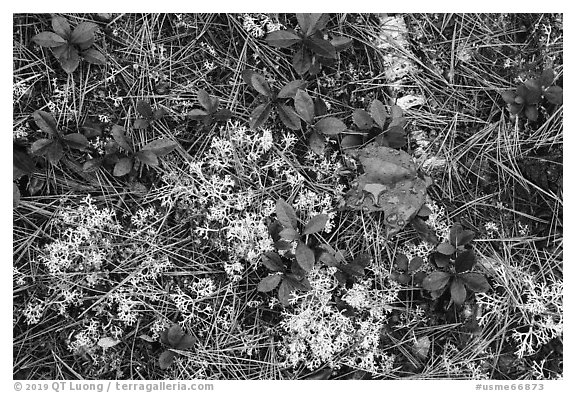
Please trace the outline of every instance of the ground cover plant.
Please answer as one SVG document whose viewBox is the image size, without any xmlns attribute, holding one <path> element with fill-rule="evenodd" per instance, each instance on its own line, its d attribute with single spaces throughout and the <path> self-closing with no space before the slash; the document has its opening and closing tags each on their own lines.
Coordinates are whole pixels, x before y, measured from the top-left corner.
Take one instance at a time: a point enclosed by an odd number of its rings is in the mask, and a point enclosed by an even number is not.
<svg viewBox="0 0 576 393">
<path fill-rule="evenodd" d="M 17 14 L 13 15 L 13 374 L 16 379 L 555 379 L 563 378 L 562 158 L 563 154 L 563 20 L 557 14 Z"/>
</svg>

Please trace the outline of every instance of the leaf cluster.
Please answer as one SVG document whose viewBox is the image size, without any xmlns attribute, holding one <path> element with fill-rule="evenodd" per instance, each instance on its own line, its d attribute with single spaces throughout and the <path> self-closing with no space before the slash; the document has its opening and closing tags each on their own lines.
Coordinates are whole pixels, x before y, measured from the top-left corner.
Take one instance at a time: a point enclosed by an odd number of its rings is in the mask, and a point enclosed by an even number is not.
<svg viewBox="0 0 576 393">
<path fill-rule="evenodd" d="M 419 256 L 416 256 L 410 260 L 408 260 L 407 256 L 403 254 L 399 254 L 395 259 L 395 264 L 396 270 L 391 274 L 391 278 L 399 283 L 404 285 L 412 283 L 414 285 L 420 285 L 427 274 L 422 271 L 418 271 L 422 266 L 424 262 L 423 258 Z"/>
<path fill-rule="evenodd" d="M 174 361 L 174 360 L 177 355 L 178 354 L 171 349 L 182 350 L 188 350 L 196 343 L 196 339 L 189 334 L 185 333 L 178 324 L 173 324 L 171 327 L 163 331 L 160 336 L 160 342 L 169 348 L 161 353 L 159 357 L 159 365 L 161 369 L 166 369 L 170 367 Z"/>
<path fill-rule="evenodd" d="M 329 14 L 321 13 L 301 13 L 296 15 L 299 30 L 290 29 L 274 31 L 268 34 L 265 41 L 270 45 L 279 48 L 288 48 L 293 46 L 297 47 L 296 51 L 292 58 L 292 64 L 295 70 L 299 75 L 303 75 L 307 73 L 314 75 L 318 74 L 321 69 L 322 63 L 328 63 L 327 60 L 337 59 L 337 53 L 346 49 L 352 46 L 352 41 L 349 37 L 335 36 L 330 40 L 325 39 L 325 34 L 323 31 L 330 19 Z"/>
<path fill-rule="evenodd" d="M 44 31 L 37 34 L 31 40 L 40 46 L 49 48 L 67 73 L 71 73 L 75 71 L 79 64 L 81 56 L 86 61 L 92 64 L 103 65 L 107 62 L 104 56 L 100 51 L 90 47 L 94 44 L 95 38 L 95 34 L 98 29 L 96 24 L 89 22 L 82 22 L 72 29 L 67 19 L 61 16 L 54 16 L 52 19 L 52 27 L 54 31 Z"/>
<path fill-rule="evenodd" d="M 219 98 L 211 96 L 203 89 L 200 89 L 197 93 L 197 100 L 204 109 L 194 109 L 188 114 L 192 119 L 201 121 L 205 127 L 210 127 L 215 122 L 229 120 L 233 114 L 229 109 L 225 108 L 219 109 Z"/>
</svg>

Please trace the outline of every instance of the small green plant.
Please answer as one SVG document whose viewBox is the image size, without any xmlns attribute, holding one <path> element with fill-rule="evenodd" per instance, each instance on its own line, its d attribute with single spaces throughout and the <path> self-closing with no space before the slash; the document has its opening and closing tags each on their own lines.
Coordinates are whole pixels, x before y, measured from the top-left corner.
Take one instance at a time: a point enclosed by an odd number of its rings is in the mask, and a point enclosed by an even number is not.
<svg viewBox="0 0 576 393">
<path fill-rule="evenodd" d="M 211 96 L 204 90 L 200 89 L 197 94 L 197 97 L 200 104 L 204 109 L 193 109 L 188 115 L 193 119 L 202 121 L 205 127 L 210 127 L 215 122 L 229 120 L 232 116 L 232 112 L 226 108 L 219 109 L 219 98 Z"/>
<path fill-rule="evenodd" d="M 38 110 L 32 114 L 36 124 L 43 132 L 47 133 L 49 137 L 36 140 L 31 147 L 31 153 L 35 155 L 45 157 L 51 164 L 56 165 L 64 155 L 64 147 L 85 151 L 89 148 L 89 143 L 87 139 L 83 134 L 79 133 L 62 134 L 58 128 L 54 117 L 49 113 Z"/>
<path fill-rule="evenodd" d="M 563 89 L 558 86 L 551 86 L 554 81 L 555 75 L 553 69 L 547 69 L 542 72 L 541 76 L 526 81 L 518 86 L 515 91 L 506 91 L 501 94 L 503 99 L 508 105 L 508 110 L 512 116 L 524 116 L 530 121 L 536 121 L 538 118 L 538 108 L 543 98 L 546 98 L 551 104 L 560 105 L 563 103 Z"/>
<path fill-rule="evenodd" d="M 167 114 L 166 108 L 160 107 L 153 109 L 147 101 L 138 100 L 136 106 L 136 110 L 142 117 L 135 120 L 133 126 L 136 129 L 147 129 L 153 122 L 158 120 Z"/>
<path fill-rule="evenodd" d="M 358 254 L 351 262 L 347 263 L 338 260 L 335 255 L 329 252 L 325 252 L 321 255 L 320 259 L 328 266 L 336 267 L 338 270 L 334 275 L 334 276 L 342 286 L 353 283 L 358 277 L 362 277 L 366 274 L 364 269 L 370 265 L 371 259 L 368 254 Z"/>
<path fill-rule="evenodd" d="M 273 273 L 262 279 L 258 285 L 258 291 L 263 292 L 269 292 L 278 287 L 278 298 L 281 304 L 285 306 L 289 305 L 290 295 L 294 291 L 299 290 L 305 292 L 309 291 L 311 288 L 310 284 L 306 276 L 306 272 L 296 260 L 291 260 L 290 269 L 287 268 L 281 256 L 276 252 L 273 251 L 262 254 L 262 263 Z"/>
<path fill-rule="evenodd" d="M 177 354 L 174 350 L 188 350 L 196 343 L 196 339 L 189 334 L 185 333 L 181 327 L 177 324 L 173 324 L 171 327 L 163 331 L 160 336 L 160 342 L 169 348 L 162 352 L 159 357 L 159 365 L 161 369 L 167 369 L 172 365 Z"/>
<path fill-rule="evenodd" d="M 252 111 L 250 118 L 250 127 L 254 129 L 262 125 L 270 116 L 272 109 L 276 110 L 280 119 L 287 128 L 294 130 L 302 129 L 300 119 L 297 114 L 287 101 L 294 98 L 298 89 L 306 88 L 307 83 L 302 80 L 295 80 L 288 83 L 278 90 L 270 86 L 264 76 L 253 71 L 249 70 L 243 70 L 242 75 L 243 79 L 247 85 L 251 87 L 260 94 L 259 98 L 261 103 Z"/>
<path fill-rule="evenodd" d="M 72 30 L 68 21 L 63 16 L 54 16 L 52 19 L 52 27 L 55 32 L 45 31 L 37 34 L 31 39 L 37 44 L 41 46 L 50 48 L 64 70 L 68 73 L 74 72 L 78 66 L 80 61 L 80 57 L 91 64 L 104 65 L 106 60 L 103 54 L 97 50 L 90 47 L 94 44 L 95 38 L 95 33 L 99 27 L 95 24 L 90 22 L 81 22 Z"/>
<path fill-rule="evenodd" d="M 401 284 L 405 285 L 411 283 L 416 285 L 420 285 L 425 277 L 426 273 L 422 271 L 418 271 L 422 266 L 424 262 L 423 258 L 419 256 L 416 256 L 410 260 L 408 260 L 407 256 L 403 254 L 399 254 L 395 259 L 396 271 L 392 272 L 391 278 Z"/>
<path fill-rule="evenodd" d="M 431 273 L 424 278 L 422 282 L 422 287 L 426 290 L 430 291 L 434 299 L 440 297 L 449 285 L 451 298 L 456 305 L 462 305 L 467 297 L 467 290 L 474 292 L 486 292 L 490 289 L 490 285 L 484 275 L 480 273 L 471 271 L 477 261 L 474 251 L 468 244 L 473 240 L 474 234 L 472 231 L 463 229 L 461 224 L 457 223 L 452 226 L 450 232 L 449 241 L 439 244 L 433 256 L 434 263 L 438 269 L 443 269 Z"/>
<path fill-rule="evenodd" d="M 296 45 L 298 48 L 292 59 L 292 64 L 295 70 L 299 75 L 304 75 L 307 71 L 312 75 L 316 75 L 321 69 L 321 63 L 326 59 L 337 59 L 337 52 L 342 51 L 348 48 L 352 45 L 352 40 L 346 37 L 336 36 L 331 40 L 327 40 L 323 31 L 330 19 L 329 14 L 315 13 L 301 13 L 296 15 L 300 30 L 298 31 L 291 29 L 272 31 L 266 38 L 267 43 L 272 46 L 280 48 L 288 48 Z"/>
</svg>

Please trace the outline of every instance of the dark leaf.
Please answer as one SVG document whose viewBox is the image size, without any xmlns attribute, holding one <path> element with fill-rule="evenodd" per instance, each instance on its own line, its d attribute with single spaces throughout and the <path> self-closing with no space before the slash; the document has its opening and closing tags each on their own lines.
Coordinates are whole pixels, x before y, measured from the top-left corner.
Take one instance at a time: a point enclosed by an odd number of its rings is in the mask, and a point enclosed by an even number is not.
<svg viewBox="0 0 576 393">
<path fill-rule="evenodd" d="M 407 271 L 408 267 L 409 261 L 406 255 L 402 254 L 398 254 L 395 259 L 395 263 L 398 270 L 403 271 Z"/>
<path fill-rule="evenodd" d="M 94 158 L 87 160 L 83 165 L 83 166 L 82 170 L 87 173 L 97 171 L 102 165 L 102 159 L 100 158 Z"/>
<path fill-rule="evenodd" d="M 270 115 L 272 109 L 271 104 L 267 102 L 259 105 L 253 111 L 251 115 L 250 122 L 250 126 L 253 130 L 259 127 L 267 120 Z"/>
<path fill-rule="evenodd" d="M 69 52 L 72 48 L 69 44 L 64 44 L 56 47 L 52 47 L 51 50 L 55 57 L 59 60 L 62 58 L 66 58 L 69 57 Z"/>
<path fill-rule="evenodd" d="M 271 251 L 262 254 L 262 262 L 270 271 L 275 272 L 282 272 L 286 270 L 278 253 Z"/>
<path fill-rule="evenodd" d="M 333 59 L 337 57 L 335 47 L 328 41 L 320 38 L 314 37 L 310 37 L 305 42 L 310 49 L 318 55 L 324 57 L 331 58 Z"/>
<path fill-rule="evenodd" d="M 291 242 L 290 242 L 283 240 L 279 240 L 275 242 L 274 245 L 277 250 L 290 250 L 292 247 Z"/>
<path fill-rule="evenodd" d="M 229 109 L 225 108 L 218 110 L 214 115 L 215 120 L 220 121 L 226 121 L 230 119 L 233 115 L 233 114 Z"/>
<path fill-rule="evenodd" d="M 314 99 L 314 112 L 316 117 L 324 116 L 328 113 L 328 109 L 324 100 L 319 97 L 318 97 Z"/>
<path fill-rule="evenodd" d="M 447 242 L 443 242 L 437 246 L 437 251 L 442 254 L 447 255 L 452 255 L 456 250 L 456 249 L 451 243 Z"/>
<path fill-rule="evenodd" d="M 342 36 L 334 36 L 336 37 L 332 38 L 331 43 L 334 47 L 337 52 L 340 52 L 352 47 L 353 42 L 351 38 Z"/>
<path fill-rule="evenodd" d="M 355 148 L 361 145 L 362 145 L 363 141 L 361 136 L 357 135 L 347 135 L 342 138 L 340 145 L 341 149 L 348 149 Z"/>
<path fill-rule="evenodd" d="M 197 98 L 202 107 L 204 107 L 208 112 L 212 112 L 214 108 L 213 107 L 213 102 L 209 94 L 203 89 L 199 89 L 197 93 Z"/>
<path fill-rule="evenodd" d="M 327 266 L 331 267 L 335 267 L 339 266 L 339 264 L 334 255 L 326 251 L 325 251 L 320 254 L 319 259 L 319 260 Z"/>
<path fill-rule="evenodd" d="M 346 285 L 347 281 L 347 277 L 345 273 L 339 270 L 334 275 L 334 276 L 338 281 L 341 285 Z"/>
<path fill-rule="evenodd" d="M 332 373 L 332 369 L 328 368 L 324 368 L 307 377 L 306 376 L 306 380 L 329 380 Z"/>
<path fill-rule="evenodd" d="M 504 101 L 508 104 L 513 104 L 515 101 L 516 94 L 512 91 L 505 91 L 501 93 L 501 95 Z"/>
<path fill-rule="evenodd" d="M 169 368 L 173 363 L 176 355 L 173 351 L 169 350 L 164 350 L 161 354 L 159 358 L 159 365 L 161 369 L 165 370 Z"/>
<path fill-rule="evenodd" d="M 413 281 L 415 285 L 421 286 L 422 282 L 426 276 L 427 274 L 426 272 L 422 271 L 417 271 L 413 276 Z"/>
<path fill-rule="evenodd" d="M 65 39 L 69 38 L 71 32 L 71 28 L 69 23 L 66 18 L 65 18 L 61 16 L 54 16 L 52 19 L 52 27 L 55 32 L 60 36 Z"/>
<path fill-rule="evenodd" d="M 38 110 L 33 113 L 33 117 L 36 124 L 41 130 L 47 133 L 51 136 L 55 136 L 58 135 L 58 131 L 56 122 L 54 118 L 50 113 Z"/>
<path fill-rule="evenodd" d="M 392 126 L 386 130 L 384 134 L 388 142 L 389 147 L 397 149 L 402 147 L 406 145 L 407 141 L 405 132 L 402 126 Z"/>
<path fill-rule="evenodd" d="M 31 153 L 37 155 L 41 156 L 44 155 L 46 151 L 49 147 L 54 141 L 55 140 L 42 138 L 43 139 L 36 140 L 31 146 Z"/>
<path fill-rule="evenodd" d="M 357 127 L 361 130 L 368 130 L 373 127 L 374 123 L 368 112 L 362 109 L 356 109 L 353 113 L 353 120 Z"/>
<path fill-rule="evenodd" d="M 292 64 L 296 72 L 300 75 L 302 75 L 309 71 L 312 64 L 311 57 L 307 50 L 302 47 L 295 53 L 292 60 Z"/>
<path fill-rule="evenodd" d="M 73 133 L 62 136 L 64 137 L 61 138 L 67 143 L 69 147 L 80 150 L 86 150 L 86 149 L 89 145 L 89 143 L 87 139 L 83 134 L 79 133 Z"/>
<path fill-rule="evenodd" d="M 297 246 L 295 252 L 297 261 L 301 268 L 307 272 L 309 272 L 313 268 L 315 260 L 314 252 L 307 246 L 304 242 L 300 241 Z"/>
<path fill-rule="evenodd" d="M 150 123 L 147 119 L 141 118 L 134 120 L 133 127 L 135 129 L 146 129 L 149 127 Z"/>
<path fill-rule="evenodd" d="M 345 273 L 350 276 L 355 276 L 359 277 L 364 275 L 365 274 L 364 269 L 365 268 L 361 266 L 356 264 L 347 264 L 339 267 Z"/>
<path fill-rule="evenodd" d="M 319 132 L 326 135 L 336 135 L 342 132 L 347 130 L 346 125 L 340 120 L 334 117 L 325 117 L 317 122 L 314 126 L 314 129 Z"/>
<path fill-rule="evenodd" d="M 298 219 L 294 210 L 291 205 L 290 205 L 283 199 L 281 198 L 277 200 L 276 207 L 276 213 L 278 221 L 286 228 L 291 228 L 297 230 Z"/>
<path fill-rule="evenodd" d="M 466 298 L 466 289 L 462 281 L 457 277 L 452 281 L 450 289 L 452 299 L 456 305 L 462 305 L 464 302 Z"/>
<path fill-rule="evenodd" d="M 307 36 L 313 35 L 315 33 L 321 30 L 325 27 L 329 20 L 329 14 L 321 13 L 303 13 L 299 14 L 297 13 L 296 15 L 298 23 L 301 28 L 303 33 Z"/>
<path fill-rule="evenodd" d="M 508 107 L 509 110 L 512 115 L 516 115 L 520 113 L 523 108 L 523 105 L 517 104 L 509 104 Z"/>
<path fill-rule="evenodd" d="M 296 93 L 299 89 L 303 90 L 307 87 L 307 82 L 303 80 L 298 79 L 290 82 L 285 85 L 280 91 L 277 96 L 277 97 L 282 99 L 287 98 L 294 98 Z"/>
<path fill-rule="evenodd" d="M 306 225 L 303 232 L 303 235 L 307 235 L 315 233 L 322 231 L 325 227 L 328 220 L 328 215 L 324 214 L 319 214 L 314 216 L 310 219 L 310 220 Z"/>
<path fill-rule="evenodd" d="M 281 304 L 285 306 L 289 306 L 290 297 L 291 293 L 295 291 L 295 289 L 291 283 L 287 280 L 282 280 L 278 292 L 278 298 Z"/>
<path fill-rule="evenodd" d="M 251 76 L 251 86 L 262 95 L 269 97 L 271 96 L 271 92 L 270 87 L 264 76 L 261 75 L 254 72 Z"/>
<path fill-rule="evenodd" d="M 59 58 L 60 63 L 65 72 L 69 73 L 73 73 L 75 71 L 79 64 L 80 59 L 77 51 L 75 47 L 68 46 L 66 51 L 63 56 Z"/>
<path fill-rule="evenodd" d="M 188 334 L 185 334 L 180 341 L 174 348 L 180 350 L 185 350 L 189 349 L 196 343 L 196 339 L 192 336 Z"/>
<path fill-rule="evenodd" d="M 435 265 L 439 268 L 444 268 L 450 265 L 450 257 L 447 255 L 439 253 L 435 253 L 433 254 L 432 254 Z"/>
<path fill-rule="evenodd" d="M 35 164 L 33 158 L 24 151 L 13 147 L 13 166 L 24 174 L 31 174 L 35 168 Z"/>
<path fill-rule="evenodd" d="M 258 285 L 257 290 L 260 292 L 269 292 L 276 288 L 280 283 L 282 280 L 282 275 L 278 274 L 274 274 L 266 277 L 261 280 Z"/>
<path fill-rule="evenodd" d="M 458 254 L 455 261 L 455 270 L 458 274 L 472 269 L 476 262 L 476 258 L 473 250 L 472 249 L 464 251 Z"/>
<path fill-rule="evenodd" d="M 168 111 L 163 107 L 156 107 L 158 108 L 153 111 L 153 118 L 154 120 L 158 120 L 168 114 Z"/>
<path fill-rule="evenodd" d="M 102 127 L 98 124 L 88 121 L 87 120 L 81 128 L 83 131 L 84 135 L 88 138 L 98 137 L 102 136 Z"/>
<path fill-rule="evenodd" d="M 146 119 L 151 120 L 153 119 L 154 113 L 152 108 L 150 104 L 146 101 L 142 100 L 138 100 L 136 104 L 136 109 L 139 114 Z"/>
<path fill-rule="evenodd" d="M 66 43 L 66 40 L 57 34 L 53 32 L 44 31 L 32 37 L 32 41 L 39 45 L 43 47 L 57 47 L 62 45 Z"/>
<path fill-rule="evenodd" d="M 166 337 L 168 344 L 172 346 L 172 347 L 176 347 L 184 337 L 185 333 L 181 327 L 177 324 L 173 324 L 170 328 L 167 329 L 167 335 Z"/>
<path fill-rule="evenodd" d="M 360 253 L 362 254 L 358 254 L 354 259 L 352 263 L 362 267 L 366 267 L 370 266 L 371 260 L 370 256 L 369 255 L 365 253 Z"/>
<path fill-rule="evenodd" d="M 426 276 L 422 282 L 422 287 L 429 291 L 438 291 L 442 289 L 447 285 L 450 280 L 451 275 L 449 273 L 438 271 L 433 272 Z"/>
<path fill-rule="evenodd" d="M 277 108 L 280 119 L 285 126 L 292 130 L 297 130 L 301 129 L 301 119 L 297 114 L 292 108 L 288 106 L 283 104 L 279 104 Z"/>
<path fill-rule="evenodd" d="M 552 86 L 547 89 L 544 93 L 545 98 L 551 103 L 557 105 L 562 105 L 563 103 L 563 90 L 561 87 L 557 86 Z"/>
<path fill-rule="evenodd" d="M 126 157 L 121 159 L 116 163 L 114 167 L 113 174 L 114 176 L 119 177 L 127 174 L 132 170 L 133 164 L 133 160 L 130 158 Z"/>
<path fill-rule="evenodd" d="M 315 153 L 320 156 L 323 156 L 326 145 L 326 143 L 325 139 L 322 135 L 315 131 L 312 131 L 312 132 L 309 138 L 308 143 L 309 148 Z"/>
<path fill-rule="evenodd" d="M 474 239 L 474 232 L 469 230 L 465 230 L 460 223 L 455 223 L 451 228 L 449 236 L 450 242 L 456 247 L 464 246 Z"/>
<path fill-rule="evenodd" d="M 538 97 L 542 94 L 542 84 L 540 78 L 534 78 L 528 80 L 524 83 L 526 87 L 530 90 L 531 94 Z"/>
<path fill-rule="evenodd" d="M 300 235 L 297 231 L 292 228 L 284 228 L 280 233 L 280 237 L 285 240 L 291 241 L 299 239 Z"/>
<path fill-rule="evenodd" d="M 160 138 L 146 144 L 141 150 L 149 150 L 159 157 L 167 155 L 171 152 L 178 146 L 177 142 L 173 141 L 168 138 Z"/>
<path fill-rule="evenodd" d="M 314 104 L 312 98 L 308 94 L 308 93 L 303 90 L 298 90 L 295 96 L 294 100 L 296 112 L 300 115 L 301 118 L 309 124 L 312 124 L 314 119 Z"/>
<path fill-rule="evenodd" d="M 93 41 L 95 32 L 98 28 L 96 24 L 89 22 L 82 22 L 78 24 L 71 34 L 71 39 L 70 41 L 74 44 L 81 46 Z"/>
<path fill-rule="evenodd" d="M 159 164 L 158 157 L 153 151 L 149 150 L 140 150 L 135 154 L 135 158 L 139 160 L 141 162 L 150 166 L 158 166 Z"/>
<path fill-rule="evenodd" d="M 422 217 L 427 217 L 431 215 L 433 213 L 427 205 L 423 205 L 421 209 L 418 211 L 417 216 Z"/>
<path fill-rule="evenodd" d="M 247 69 L 246 68 L 243 72 L 242 70 L 241 76 L 244 82 L 249 86 L 253 88 L 254 88 L 252 85 L 252 76 L 255 72 L 251 70 Z"/>
<path fill-rule="evenodd" d="M 13 206 L 14 208 L 18 206 L 19 205 L 21 196 L 20 191 L 17 184 L 15 183 L 13 183 Z"/>
<path fill-rule="evenodd" d="M 300 278 L 293 274 L 286 274 L 285 278 L 291 285 L 293 287 L 298 290 L 300 290 L 306 292 L 311 290 L 311 286 L 308 279 L 304 276 Z M 305 276 L 305 272 L 303 272 L 304 274 Z"/>
<path fill-rule="evenodd" d="M 313 76 L 317 75 L 320 71 L 321 67 L 321 63 L 319 61 L 319 57 L 315 55 L 312 55 L 311 60 L 311 62 L 309 70 L 308 70 L 311 76 Z"/>
<path fill-rule="evenodd" d="M 274 31 L 268 34 L 266 38 L 266 41 L 269 45 L 280 48 L 286 48 L 291 46 L 295 44 L 300 41 L 301 41 L 301 37 L 297 33 L 291 29 L 281 30 Z"/>
<path fill-rule="evenodd" d="M 392 278 L 399 283 L 404 285 L 408 284 L 411 280 L 411 277 L 405 273 L 396 273 Z"/>
<path fill-rule="evenodd" d="M 427 223 L 419 217 L 414 217 L 411 222 L 413 227 L 421 238 L 426 241 L 430 243 L 434 244 L 438 243 L 438 239 L 433 229 L 429 227 Z"/>
<path fill-rule="evenodd" d="M 112 128 L 111 132 L 114 139 L 118 145 L 119 146 L 125 150 L 129 152 L 132 152 L 132 144 L 131 142 L 126 135 L 124 127 L 123 127 L 119 125 L 114 125 Z"/>
<path fill-rule="evenodd" d="M 542 86 L 547 87 L 551 85 L 553 83 L 555 75 L 554 71 L 552 68 L 548 68 L 542 72 L 540 79 Z"/>
<path fill-rule="evenodd" d="M 88 62 L 92 64 L 99 65 L 105 65 L 106 63 L 106 59 L 104 55 L 99 51 L 93 48 L 91 48 L 83 52 L 83 58 Z"/>
<path fill-rule="evenodd" d="M 57 141 L 53 141 L 48 147 L 45 152 L 45 155 L 48 160 L 51 164 L 56 165 L 60 160 L 63 157 L 64 153 L 63 146 Z"/>
<path fill-rule="evenodd" d="M 460 277 L 464 283 L 471 291 L 479 293 L 483 293 L 489 291 L 491 287 L 487 280 L 485 276 L 480 273 L 474 272 L 468 272 L 460 275 Z"/>
<path fill-rule="evenodd" d="M 538 118 L 538 110 L 536 106 L 537 105 L 529 105 L 525 107 L 525 114 L 527 119 L 531 121 L 536 121 Z"/>
<path fill-rule="evenodd" d="M 369 109 L 370 111 L 370 115 L 374 121 L 379 127 L 383 129 L 388 116 L 386 109 L 383 103 L 379 99 L 374 99 L 370 105 Z"/>
<path fill-rule="evenodd" d="M 419 256 L 415 256 L 410 262 L 408 266 L 408 272 L 414 272 L 420 268 L 423 264 L 423 258 Z"/>
</svg>

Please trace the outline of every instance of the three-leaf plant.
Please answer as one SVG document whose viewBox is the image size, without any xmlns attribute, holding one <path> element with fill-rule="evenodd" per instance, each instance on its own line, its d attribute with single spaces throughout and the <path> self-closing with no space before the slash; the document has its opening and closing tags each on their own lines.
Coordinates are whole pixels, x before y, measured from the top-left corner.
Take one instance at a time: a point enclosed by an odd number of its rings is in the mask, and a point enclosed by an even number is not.
<svg viewBox="0 0 576 393">
<path fill-rule="evenodd" d="M 524 116 L 531 121 L 536 121 L 538 118 L 538 107 L 544 96 L 551 104 L 560 105 L 563 103 L 563 89 L 558 86 L 550 86 L 554 81 L 555 75 L 553 69 L 545 69 L 539 77 L 528 80 L 518 86 L 515 91 L 506 91 L 501 94 L 503 99 L 508 105 L 508 110 L 512 116 Z"/>
<path fill-rule="evenodd" d="M 404 285 L 408 284 L 412 282 L 413 284 L 420 285 L 425 277 L 426 273 L 422 271 L 418 271 L 423 264 L 424 261 L 422 257 L 416 256 L 409 260 L 405 254 L 399 254 L 395 259 L 396 271 L 392 272 L 391 278 L 399 283 Z"/>
<path fill-rule="evenodd" d="M 132 126 L 136 129 L 145 129 L 149 127 L 153 122 L 160 119 L 167 114 L 166 109 L 162 107 L 158 107 L 154 110 L 151 106 L 147 101 L 138 100 L 136 106 L 136 110 L 142 117 L 135 120 Z"/>
<path fill-rule="evenodd" d="M 232 117 L 232 112 L 226 108 L 219 109 L 219 98 L 211 96 L 204 90 L 200 89 L 197 94 L 197 97 L 200 104 L 204 109 L 193 109 L 188 115 L 193 119 L 202 121 L 205 127 L 210 127 L 214 122 L 221 121 L 226 121 Z"/>
<path fill-rule="evenodd" d="M 299 32 L 291 29 L 272 31 L 266 38 L 267 43 L 272 46 L 280 48 L 287 48 L 296 45 L 298 48 L 292 59 L 292 64 L 295 70 L 299 75 L 303 75 L 308 71 L 311 75 L 315 75 L 320 71 L 322 59 L 333 59 L 337 58 L 337 52 L 347 49 L 352 45 L 352 39 L 338 35 L 331 40 L 324 39 L 324 34 L 322 31 L 326 26 L 330 18 L 329 14 L 315 13 L 301 13 L 296 15 L 299 27 Z"/>
<path fill-rule="evenodd" d="M 168 369 L 172 364 L 177 354 L 177 353 L 171 349 L 180 350 L 186 350 L 191 348 L 197 340 L 189 334 L 185 333 L 178 324 L 173 324 L 171 327 L 163 331 L 160 336 L 160 342 L 170 348 L 161 353 L 159 357 L 159 365 L 161 369 Z"/>
<path fill-rule="evenodd" d="M 48 134 L 48 138 L 42 138 L 37 140 L 32 144 L 31 149 L 32 154 L 45 157 L 51 164 L 57 164 L 64 155 L 64 146 L 74 149 L 84 151 L 88 149 L 89 143 L 86 137 L 80 133 L 72 133 L 63 135 L 58 128 L 56 121 L 51 114 L 43 111 L 36 110 L 33 115 L 35 122 L 40 129 Z"/>
<path fill-rule="evenodd" d="M 297 90 L 305 88 L 307 84 L 304 80 L 295 80 L 288 83 L 278 90 L 270 86 L 265 77 L 249 69 L 242 71 L 242 77 L 246 84 L 254 89 L 260 94 L 259 98 L 261 102 L 252 112 L 250 118 L 250 127 L 254 129 L 262 125 L 270 116 L 272 109 L 275 109 L 280 119 L 287 128 L 294 130 L 302 129 L 300 119 L 294 110 L 287 102 L 290 99 L 294 99 Z"/>
<path fill-rule="evenodd" d="M 95 40 L 95 33 L 99 27 L 95 24 L 90 22 L 81 22 L 72 30 L 70 25 L 66 18 L 59 16 L 52 17 L 52 27 L 55 32 L 45 31 L 35 35 L 32 39 L 35 43 L 41 46 L 50 48 L 62 67 L 67 73 L 71 73 L 78 67 L 81 57 L 87 62 L 98 65 L 102 65 L 106 63 L 106 59 L 102 53 L 91 47 Z"/>
<path fill-rule="evenodd" d="M 456 305 L 462 305 L 466 299 L 467 291 L 476 292 L 486 292 L 491 288 L 486 278 L 483 274 L 471 271 L 476 263 L 476 257 L 473 248 L 466 248 L 475 235 L 472 231 L 466 230 L 459 224 L 454 224 L 450 232 L 449 242 L 444 242 L 438 245 L 435 254 L 433 255 L 436 266 L 449 271 L 435 271 L 426 276 L 422 282 L 422 287 L 431 292 L 432 298 L 439 298 L 449 285 L 451 298 Z"/>
</svg>

